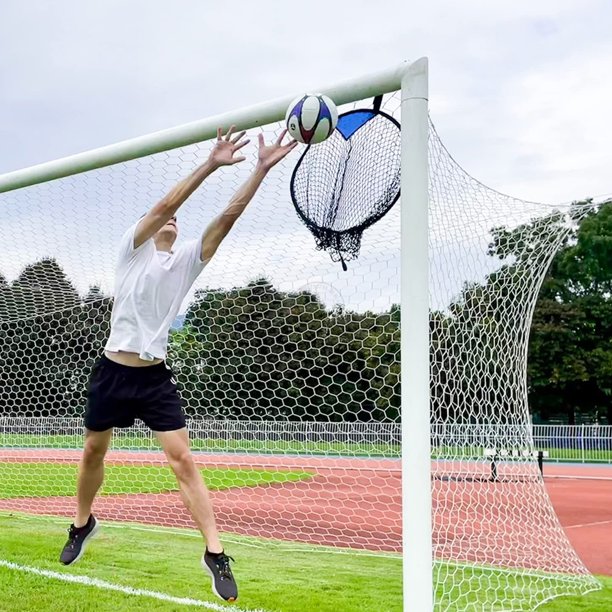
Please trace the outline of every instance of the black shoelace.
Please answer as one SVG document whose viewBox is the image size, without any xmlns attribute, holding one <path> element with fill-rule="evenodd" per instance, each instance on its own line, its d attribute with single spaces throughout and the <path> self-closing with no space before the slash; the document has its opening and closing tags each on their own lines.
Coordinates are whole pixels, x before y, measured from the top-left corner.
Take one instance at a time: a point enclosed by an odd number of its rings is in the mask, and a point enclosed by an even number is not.
<svg viewBox="0 0 612 612">
<path fill-rule="evenodd" d="M 221 579 L 226 579 L 233 580 L 233 577 L 229 563 L 230 561 L 235 562 L 235 561 L 232 557 L 225 555 L 221 555 L 214 560 L 219 572 Z"/>
<path fill-rule="evenodd" d="M 81 535 L 83 528 L 77 528 L 73 526 L 75 525 L 71 525 L 68 530 L 68 534 L 70 542 L 70 546 L 74 548 L 76 541 Z"/>
</svg>

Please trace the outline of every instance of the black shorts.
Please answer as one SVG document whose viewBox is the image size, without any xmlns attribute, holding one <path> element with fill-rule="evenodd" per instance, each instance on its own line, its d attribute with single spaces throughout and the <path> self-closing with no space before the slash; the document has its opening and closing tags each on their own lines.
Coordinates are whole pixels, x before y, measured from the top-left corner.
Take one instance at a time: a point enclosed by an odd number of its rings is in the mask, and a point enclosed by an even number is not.
<svg viewBox="0 0 612 612">
<path fill-rule="evenodd" d="M 94 431 L 105 431 L 114 427 L 122 428 L 130 427 L 138 417 L 153 431 L 171 431 L 183 428 L 186 424 L 182 403 L 171 371 L 163 362 L 155 365 L 142 367 L 133 367 L 117 364 L 103 355 L 93 368 L 89 384 L 85 422 L 85 428 Z"/>
</svg>

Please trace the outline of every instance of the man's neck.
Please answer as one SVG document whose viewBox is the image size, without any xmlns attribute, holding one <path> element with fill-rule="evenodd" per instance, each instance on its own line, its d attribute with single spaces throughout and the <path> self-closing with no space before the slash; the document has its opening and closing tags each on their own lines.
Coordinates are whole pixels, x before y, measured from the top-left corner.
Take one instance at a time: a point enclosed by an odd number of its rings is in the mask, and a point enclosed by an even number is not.
<svg viewBox="0 0 612 612">
<path fill-rule="evenodd" d="M 159 251 L 170 253 L 172 251 L 172 247 L 173 243 L 165 241 L 159 240 L 155 242 L 156 250 Z"/>
</svg>

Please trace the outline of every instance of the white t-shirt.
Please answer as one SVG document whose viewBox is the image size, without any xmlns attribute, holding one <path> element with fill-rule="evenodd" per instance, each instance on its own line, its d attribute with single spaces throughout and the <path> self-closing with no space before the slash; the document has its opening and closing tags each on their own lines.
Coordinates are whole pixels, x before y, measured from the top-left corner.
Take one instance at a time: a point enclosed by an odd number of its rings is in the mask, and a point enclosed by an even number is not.
<svg viewBox="0 0 612 612">
<path fill-rule="evenodd" d="M 158 251 L 152 238 L 147 240 L 137 248 L 133 248 L 136 224 L 127 230 L 121 239 L 116 271 L 114 303 L 111 316 L 111 333 L 105 348 L 110 351 L 123 351 L 137 353 L 143 360 L 166 359 L 169 329 L 178 313 L 181 303 L 195 280 L 208 262 L 201 261 L 201 240 L 193 240 L 184 243 L 170 253 Z"/>
</svg>

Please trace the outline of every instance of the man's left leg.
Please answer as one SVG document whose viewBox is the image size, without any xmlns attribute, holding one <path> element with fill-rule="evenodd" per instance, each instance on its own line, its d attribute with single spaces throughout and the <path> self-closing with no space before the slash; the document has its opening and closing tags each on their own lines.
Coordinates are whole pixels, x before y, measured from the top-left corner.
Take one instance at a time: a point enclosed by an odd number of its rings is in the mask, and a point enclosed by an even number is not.
<svg viewBox="0 0 612 612">
<path fill-rule="evenodd" d="M 177 478 L 179 484 L 181 496 L 185 505 L 189 510 L 206 542 L 207 549 L 202 561 L 204 567 L 211 576 L 213 583 L 213 591 L 220 597 L 228 601 L 234 601 L 237 597 L 237 588 L 229 564 L 229 558 L 224 554 L 216 525 L 212 503 L 208 490 L 194 461 L 189 448 L 189 439 L 186 427 L 175 431 L 155 432 L 155 433 Z"/>
<path fill-rule="evenodd" d="M 206 542 L 209 551 L 215 553 L 221 552 L 223 548 L 220 542 L 215 520 L 213 509 L 208 490 L 196 466 L 189 448 L 189 440 L 187 430 L 184 428 L 179 430 L 166 432 L 155 432 L 170 465 L 175 474 L 179 484 L 181 496 L 185 505 L 191 513 Z"/>
</svg>

